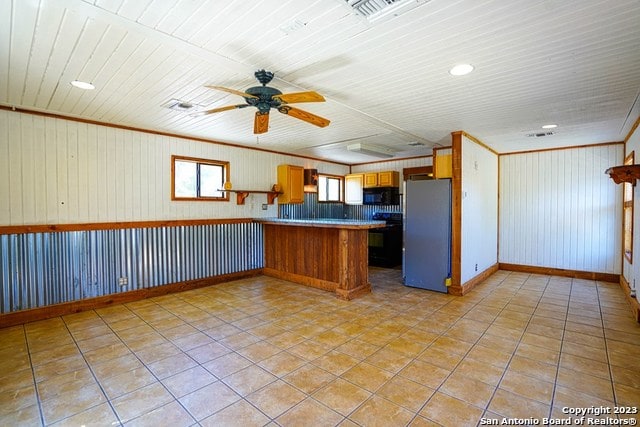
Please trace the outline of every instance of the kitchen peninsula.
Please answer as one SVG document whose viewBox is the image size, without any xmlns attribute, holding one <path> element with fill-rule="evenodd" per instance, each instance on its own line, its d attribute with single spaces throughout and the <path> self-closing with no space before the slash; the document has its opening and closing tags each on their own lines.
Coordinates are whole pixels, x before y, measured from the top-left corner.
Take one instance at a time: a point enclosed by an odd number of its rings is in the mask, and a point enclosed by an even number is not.
<svg viewBox="0 0 640 427">
<path fill-rule="evenodd" d="M 385 227 L 385 221 L 340 220 L 336 219 L 294 219 L 264 218 L 253 220 L 264 225 L 264 274 L 336 293 L 339 298 L 349 300 L 371 291 L 371 286 L 368 280 L 368 229 Z"/>
</svg>

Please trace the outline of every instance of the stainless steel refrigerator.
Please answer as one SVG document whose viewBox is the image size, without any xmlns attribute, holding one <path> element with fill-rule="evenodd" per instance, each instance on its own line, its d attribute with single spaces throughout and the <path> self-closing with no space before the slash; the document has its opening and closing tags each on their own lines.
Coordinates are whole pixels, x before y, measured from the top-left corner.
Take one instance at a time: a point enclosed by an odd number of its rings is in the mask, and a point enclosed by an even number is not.
<svg viewBox="0 0 640 427">
<path fill-rule="evenodd" d="M 447 280 L 451 274 L 451 181 L 446 178 L 436 180 L 406 180 L 405 195 L 403 271 L 405 285 L 425 289 L 447 293 Z"/>
</svg>

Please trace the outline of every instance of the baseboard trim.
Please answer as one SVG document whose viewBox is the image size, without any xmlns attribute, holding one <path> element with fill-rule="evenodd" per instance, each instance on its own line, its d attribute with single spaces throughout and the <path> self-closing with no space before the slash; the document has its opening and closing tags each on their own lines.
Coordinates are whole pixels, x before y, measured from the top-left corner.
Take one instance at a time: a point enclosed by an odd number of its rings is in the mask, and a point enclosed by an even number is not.
<svg viewBox="0 0 640 427">
<path fill-rule="evenodd" d="M 479 274 L 468 281 L 461 285 L 452 285 L 448 287 L 448 293 L 452 295 L 459 296 L 463 296 L 466 294 L 476 286 L 485 280 L 493 274 L 499 270 L 499 265 L 500 264 L 496 263 L 483 271 Z"/>
<path fill-rule="evenodd" d="M 629 284 L 623 275 L 620 276 L 619 284 L 624 294 L 626 299 L 630 305 L 634 318 L 636 322 L 640 323 L 640 303 L 636 298 L 631 296 L 631 289 Z"/>
<path fill-rule="evenodd" d="M 621 275 L 617 274 L 603 273 L 585 271 L 561 269 L 555 268 L 504 263 L 499 263 L 499 269 L 502 270 L 528 273 L 535 274 L 551 275 L 589 280 L 594 280 L 613 283 L 618 283 L 620 279 Z"/>
<path fill-rule="evenodd" d="M 194 280 L 174 283 L 155 287 L 147 288 L 81 300 L 3 314 L 0 314 L 0 328 L 12 326 L 80 312 L 95 309 L 111 306 L 174 293 L 181 292 L 260 275 L 263 273 L 263 268 L 215 276 Z"/>
</svg>

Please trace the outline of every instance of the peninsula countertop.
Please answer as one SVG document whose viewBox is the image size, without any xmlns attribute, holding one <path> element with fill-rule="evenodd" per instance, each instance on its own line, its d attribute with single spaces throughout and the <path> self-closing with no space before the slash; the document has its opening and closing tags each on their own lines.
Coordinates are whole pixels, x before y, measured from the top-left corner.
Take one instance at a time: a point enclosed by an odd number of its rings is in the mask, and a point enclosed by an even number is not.
<svg viewBox="0 0 640 427">
<path fill-rule="evenodd" d="M 385 221 L 364 220 L 344 219 L 317 218 L 315 219 L 293 219 L 283 218 L 270 217 L 266 218 L 254 218 L 253 221 L 265 224 L 288 226 L 315 227 L 328 228 L 353 229 L 365 229 L 380 228 L 386 225 Z"/>
</svg>

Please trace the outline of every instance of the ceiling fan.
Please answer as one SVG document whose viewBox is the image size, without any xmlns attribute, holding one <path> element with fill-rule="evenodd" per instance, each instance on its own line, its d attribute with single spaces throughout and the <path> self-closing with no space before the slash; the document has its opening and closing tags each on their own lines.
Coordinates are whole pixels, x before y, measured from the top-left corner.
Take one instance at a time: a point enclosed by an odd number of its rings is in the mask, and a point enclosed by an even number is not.
<svg viewBox="0 0 640 427">
<path fill-rule="evenodd" d="M 269 113 L 272 108 L 277 109 L 280 113 L 288 115 L 307 122 L 319 127 L 324 127 L 330 124 L 329 120 L 303 110 L 287 105 L 292 103 L 311 102 L 324 102 L 326 98 L 314 91 L 283 94 L 280 90 L 266 86 L 273 78 L 275 73 L 263 70 L 259 70 L 254 73 L 256 79 L 263 85 L 248 88 L 245 92 L 220 86 L 205 86 L 208 88 L 223 91 L 241 96 L 245 99 L 246 104 L 231 105 L 212 109 L 194 114 L 199 116 L 211 114 L 229 110 L 243 108 L 251 106 L 255 107 L 259 110 L 255 113 L 254 126 L 254 134 L 260 134 L 268 131 L 269 117 Z"/>
</svg>

